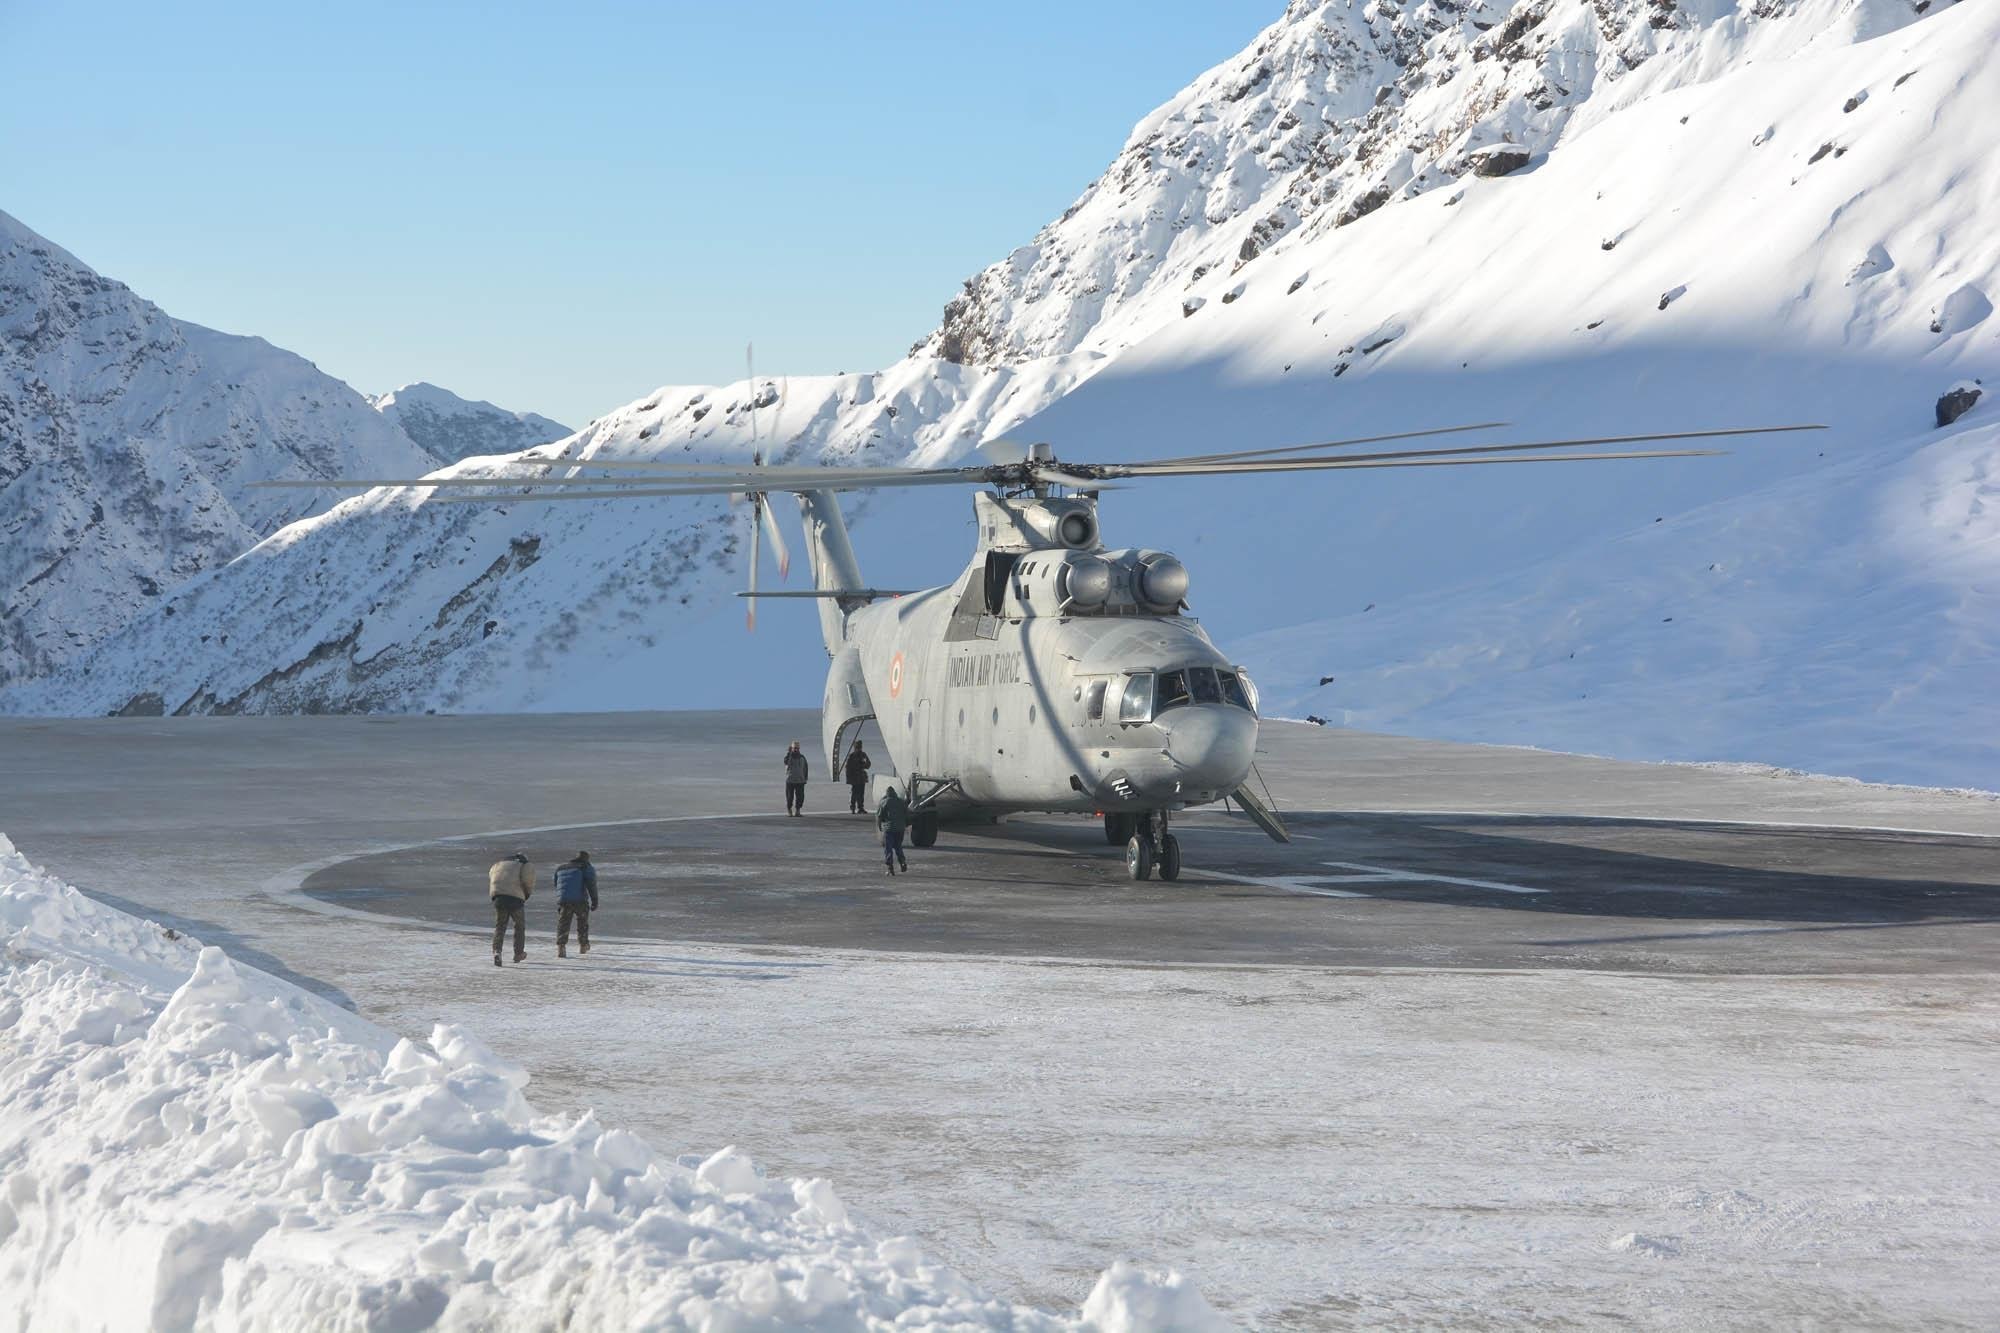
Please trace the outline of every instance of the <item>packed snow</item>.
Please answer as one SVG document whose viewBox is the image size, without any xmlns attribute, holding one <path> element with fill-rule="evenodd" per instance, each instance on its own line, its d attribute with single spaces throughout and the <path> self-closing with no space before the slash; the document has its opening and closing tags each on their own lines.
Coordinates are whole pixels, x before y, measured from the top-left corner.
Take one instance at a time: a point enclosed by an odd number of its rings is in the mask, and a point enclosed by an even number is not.
<svg viewBox="0 0 2000 1333">
<path fill-rule="evenodd" d="M 827 1179 L 771 1180 L 733 1147 L 677 1161 L 591 1115 L 546 1117 L 524 1098 L 527 1075 L 461 1028 L 440 1023 L 425 1043 L 403 1039 L 172 930 L 99 904 L 33 866 L 0 836 L 0 1024 L 9 1036 L 0 1058 L 0 1283 L 20 1328 L 286 1328 L 416 1328 L 921 1328 L 1205 1332 L 1227 1327 L 1185 1280 L 1120 1264 L 1105 1273 L 1076 1317 L 1056 1317 L 989 1298 L 903 1236 L 878 1240 L 856 1223 Z"/>
</svg>

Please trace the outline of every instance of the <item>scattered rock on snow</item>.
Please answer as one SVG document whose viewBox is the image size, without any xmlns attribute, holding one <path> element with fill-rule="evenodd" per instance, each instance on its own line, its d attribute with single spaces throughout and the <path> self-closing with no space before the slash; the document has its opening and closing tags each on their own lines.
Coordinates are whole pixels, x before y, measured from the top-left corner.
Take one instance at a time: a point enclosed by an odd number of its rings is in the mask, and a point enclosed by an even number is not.
<svg viewBox="0 0 2000 1333">
<path fill-rule="evenodd" d="M 1681 284 L 1662 294 L 1658 304 L 1658 309 L 1663 311 L 1685 294 L 1688 286 Z"/>
<path fill-rule="evenodd" d="M 1182 312 L 1184 318 L 1191 316 L 1203 307 L 1206 303 L 1206 299 L 1201 297 L 1190 297 L 1182 303 Z"/>
<path fill-rule="evenodd" d="M 1835 146 L 1832 141 L 1826 141 L 1809 157 L 1807 165 L 1815 164 L 1834 150 Z"/>
<path fill-rule="evenodd" d="M 1864 89 L 1848 99 L 1843 106 L 1843 113 L 1851 113 L 1867 101 L 1868 92 Z"/>
<path fill-rule="evenodd" d="M 1969 329 L 1980 323 L 1992 314 L 1994 307 L 1983 291 L 1970 282 L 1955 289 L 1935 311 L 1929 331 L 1951 336 Z"/>
<path fill-rule="evenodd" d="M 1238 283 L 1221 297 L 1221 302 L 1226 305 L 1234 302 L 1242 296 L 1247 285 L 1243 283 Z"/>
<path fill-rule="evenodd" d="M 1976 382 L 1963 381 L 1955 385 L 1937 400 L 1935 407 L 1936 425 L 1941 428 L 1953 423 L 1970 411 L 1982 394 L 1982 389 Z"/>
<path fill-rule="evenodd" d="M 1508 175 L 1526 166 L 1531 156 L 1528 150 L 1517 145 L 1503 144 L 1475 151 L 1467 155 L 1467 162 L 1474 175 L 1482 177 L 1496 177 Z"/>
<path fill-rule="evenodd" d="M 1894 268 L 1894 261 L 1884 245 L 1877 243 L 1870 247 L 1863 260 L 1856 264 L 1849 274 L 1848 286 Z"/>
</svg>

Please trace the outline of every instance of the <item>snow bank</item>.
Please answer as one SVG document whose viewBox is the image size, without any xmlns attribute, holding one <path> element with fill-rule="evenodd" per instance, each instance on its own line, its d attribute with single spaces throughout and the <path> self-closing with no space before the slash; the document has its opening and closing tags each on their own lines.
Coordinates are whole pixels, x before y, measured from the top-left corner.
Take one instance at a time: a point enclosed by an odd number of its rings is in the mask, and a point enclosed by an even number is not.
<svg viewBox="0 0 2000 1333">
<path fill-rule="evenodd" d="M 734 1329 L 798 1324 L 821 1328 L 1212 1329 L 1227 1326 L 1183 1279 L 1118 1265 L 1104 1274 L 1077 1317 L 1059 1317 L 997 1301 L 924 1256 L 909 1238 L 876 1239 L 854 1224 L 828 1181 L 768 1181 L 746 1157 L 727 1147 L 693 1168 L 665 1160 L 639 1138 L 596 1122 L 539 1116 L 522 1095 L 528 1077 L 459 1029 L 439 1024 L 426 1045 L 407 1041 L 164 927 L 100 905 L 33 866 L 0 836 L 0 1030 L 0 1283 L 18 1327 L 387 1328 L 552 1327 Z"/>
</svg>

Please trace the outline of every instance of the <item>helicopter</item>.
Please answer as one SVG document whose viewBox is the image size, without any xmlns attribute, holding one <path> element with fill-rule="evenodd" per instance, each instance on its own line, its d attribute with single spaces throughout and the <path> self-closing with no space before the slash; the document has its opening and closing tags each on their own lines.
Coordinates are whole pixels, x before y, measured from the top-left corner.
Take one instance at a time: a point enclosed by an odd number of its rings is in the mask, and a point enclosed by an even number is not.
<svg viewBox="0 0 2000 1333">
<path fill-rule="evenodd" d="M 1099 494 L 1110 485 L 1146 479 L 1397 468 L 1577 463 L 1716 456 L 1714 448 L 1627 449 L 1623 446 L 1824 429 L 1812 424 L 1349 452 L 1359 446 L 1498 429 L 1506 423 L 1489 422 L 1307 444 L 1118 463 L 1060 461 L 1048 443 L 989 442 L 983 452 L 1006 460 L 956 467 L 765 465 L 757 453 L 749 466 L 624 458 L 518 458 L 501 475 L 379 481 L 271 482 L 263 485 L 426 488 L 438 503 L 578 502 L 728 495 L 751 505 L 748 600 L 792 598 L 816 601 L 829 666 L 822 703 L 822 753 L 836 769 L 847 735 L 873 719 L 899 778 L 910 803 L 912 845 L 933 846 L 942 824 L 1033 812 L 1096 816 L 1133 880 L 1179 878 L 1184 858 L 1172 821 L 1189 808 L 1230 800 L 1277 842 L 1290 840 L 1281 818 L 1249 785 L 1260 727 L 1259 692 L 1248 671 L 1217 646 L 1189 610 L 1190 571 L 1167 550 L 1105 544 L 1099 522 Z M 877 589 L 863 579 L 838 498 L 843 491 L 974 485 L 975 550 L 955 580 L 925 589 Z M 796 496 L 814 586 L 806 591 L 766 591 L 757 586 L 761 539 L 767 533 L 782 567 L 790 560 L 770 496 Z"/>
</svg>

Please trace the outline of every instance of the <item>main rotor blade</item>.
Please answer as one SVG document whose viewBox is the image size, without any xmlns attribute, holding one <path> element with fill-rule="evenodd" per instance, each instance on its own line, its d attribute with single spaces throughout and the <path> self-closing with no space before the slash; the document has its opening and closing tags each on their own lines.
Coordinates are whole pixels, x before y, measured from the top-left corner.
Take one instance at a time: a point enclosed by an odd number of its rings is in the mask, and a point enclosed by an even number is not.
<svg viewBox="0 0 2000 1333">
<path fill-rule="evenodd" d="M 621 495 L 660 497 L 725 495 L 757 490 L 794 494 L 825 490 L 855 490 L 893 487 L 984 484 L 991 480 L 982 469 L 971 469 L 972 475 L 922 475 L 880 478 L 815 477 L 809 481 L 778 480 L 775 484 L 768 478 L 662 486 L 627 485 L 606 478 L 600 489 L 534 493 L 534 498 L 546 500 L 596 498 Z M 474 503 L 529 498 L 520 494 L 497 493 L 489 495 L 447 494 L 432 497 L 431 503 Z M 413 483 L 412 488 L 434 487 L 437 483 Z M 522 484 L 535 485 L 532 479 Z"/>
<path fill-rule="evenodd" d="M 1723 456 L 1726 450 L 1668 450 L 1664 451 L 1634 451 L 1592 454 L 1541 454 L 1498 457 L 1474 457 L 1458 456 L 1413 458 L 1282 460 L 1261 467 L 1253 462 L 1230 467 L 1202 466 L 1164 469 L 1144 476 L 1218 475 L 1249 475 L 1261 472 L 1300 471 L 1548 463 Z M 591 491 L 575 491 L 510 494 L 440 496 L 429 502 L 439 504 L 547 502 L 696 496 L 728 493 L 722 488 L 635 488 Z M 782 491 L 805 489 L 779 486 L 770 489 Z"/>
<path fill-rule="evenodd" d="M 1234 459 L 1302 453 L 1398 440 L 1504 428 L 1510 423 L 1490 422 L 1376 435 L 1312 444 L 1176 457 L 1149 461 L 1174 464 L 1203 463 Z"/>
<path fill-rule="evenodd" d="M 1125 477 L 1208 475 L 1320 469 L 1346 463 L 1458 458 L 1475 461 L 1471 456 L 1587 447 L 1599 445 L 1716 438 L 1725 436 L 1778 433 L 1826 429 L 1824 425 L 1812 424 L 1619 436 L 1385 452 L 1332 458 L 1270 459 L 1255 458 L 1203 463 L 1143 463 L 1110 465 L 1102 469 L 1103 475 Z M 1490 459 L 1483 461 L 1531 461 L 1525 458 L 1512 460 Z"/>
</svg>

